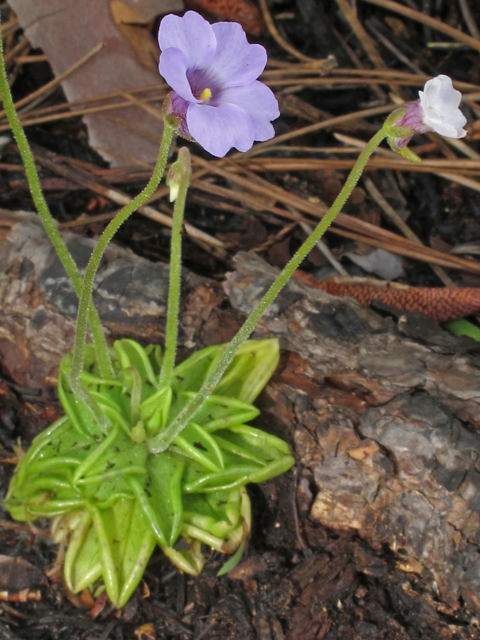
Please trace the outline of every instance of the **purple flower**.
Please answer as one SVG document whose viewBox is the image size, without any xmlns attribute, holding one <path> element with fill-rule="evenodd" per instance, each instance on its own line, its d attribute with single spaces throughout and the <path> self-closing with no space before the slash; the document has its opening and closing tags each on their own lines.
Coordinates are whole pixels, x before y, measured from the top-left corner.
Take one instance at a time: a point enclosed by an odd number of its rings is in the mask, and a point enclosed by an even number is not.
<svg viewBox="0 0 480 640">
<path fill-rule="evenodd" d="M 266 65 L 267 55 L 265 49 L 260 45 L 248 43 L 245 33 L 239 24 L 222 22 L 211 25 L 196 12 L 188 11 L 182 18 L 168 14 L 161 22 L 159 33 L 160 56 L 159 69 L 161 75 L 174 91 L 167 109 L 167 115 L 172 113 L 180 117 L 179 134 L 192 138 L 213 155 L 221 158 L 233 147 L 243 152 L 248 151 L 255 141 L 265 141 L 275 136 L 271 121 L 279 116 L 278 103 L 272 91 L 257 79 Z"/>
</svg>

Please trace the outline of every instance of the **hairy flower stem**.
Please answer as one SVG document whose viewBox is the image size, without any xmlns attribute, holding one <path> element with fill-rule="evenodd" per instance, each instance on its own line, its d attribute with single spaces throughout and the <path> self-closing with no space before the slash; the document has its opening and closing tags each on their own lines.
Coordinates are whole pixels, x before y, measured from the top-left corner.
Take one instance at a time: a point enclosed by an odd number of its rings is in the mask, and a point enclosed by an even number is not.
<svg viewBox="0 0 480 640">
<path fill-rule="evenodd" d="M 0 95 L 3 101 L 4 108 L 23 161 L 31 193 L 41 221 L 57 253 L 62 264 L 71 280 L 77 295 L 80 299 L 82 285 L 82 278 L 74 261 L 59 232 L 52 217 L 43 194 L 31 150 L 17 114 L 11 93 L 5 66 L 2 35 L 0 26 Z M 92 305 L 88 317 L 95 346 L 97 359 L 102 377 L 108 378 L 113 375 L 113 371 L 108 350 L 103 331 L 96 309 Z"/>
<path fill-rule="evenodd" d="M 332 206 L 310 236 L 298 250 L 285 267 L 241 328 L 226 348 L 217 364 L 195 396 L 168 427 L 149 442 L 149 448 L 154 453 L 159 453 L 167 449 L 171 443 L 187 425 L 203 406 L 218 384 L 242 344 L 248 339 L 265 310 L 275 299 L 299 265 L 326 231 L 342 208 L 357 183 L 368 160 L 375 149 L 385 138 L 388 133 L 386 125 L 370 140 L 359 156 L 342 190 Z"/>
<path fill-rule="evenodd" d="M 177 342 L 179 306 L 181 279 L 182 235 L 183 220 L 186 197 L 191 177 L 191 161 L 190 154 L 187 148 L 183 147 L 179 150 L 177 162 L 171 167 L 178 176 L 178 192 L 175 202 L 173 217 L 170 258 L 170 270 L 168 304 L 165 344 L 165 352 L 159 380 L 159 387 L 169 386 L 174 366 Z"/>
<path fill-rule="evenodd" d="M 92 304 L 92 292 L 94 279 L 100 263 L 108 244 L 122 224 L 127 220 L 130 215 L 149 199 L 157 187 L 163 175 L 167 161 L 174 130 L 165 122 L 162 140 L 156 165 L 149 181 L 144 190 L 119 212 L 106 228 L 99 239 L 93 251 L 86 269 L 78 310 L 75 340 L 70 378 L 70 385 L 76 396 L 86 403 L 91 410 L 103 431 L 108 430 L 107 419 L 87 390 L 82 386 L 81 379 L 85 357 L 88 315 Z"/>
</svg>

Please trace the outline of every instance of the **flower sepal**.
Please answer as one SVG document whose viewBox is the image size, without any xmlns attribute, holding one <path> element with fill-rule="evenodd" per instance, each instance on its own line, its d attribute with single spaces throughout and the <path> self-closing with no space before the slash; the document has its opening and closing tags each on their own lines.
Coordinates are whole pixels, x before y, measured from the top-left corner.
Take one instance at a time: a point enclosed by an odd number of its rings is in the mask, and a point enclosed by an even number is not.
<svg viewBox="0 0 480 640">
<path fill-rule="evenodd" d="M 163 104 L 162 110 L 164 121 L 182 138 L 191 142 L 195 140 L 194 139 L 189 132 L 186 120 L 186 112 L 187 106 L 182 98 L 171 91 L 166 97 Z"/>
<path fill-rule="evenodd" d="M 405 159 L 413 163 L 421 163 L 421 158 L 410 149 L 406 146 L 399 147 L 397 144 L 397 140 L 405 139 L 405 132 L 409 130 L 405 127 L 393 127 L 391 132 L 387 137 L 387 141 L 391 149 L 395 152 L 399 154 Z M 409 137 L 411 138 L 413 134 L 411 131 Z M 400 133 L 402 135 L 397 135 Z"/>
<path fill-rule="evenodd" d="M 388 136 L 393 138 L 394 139 L 402 138 L 410 136 L 413 136 L 414 131 L 413 133 L 412 129 L 406 126 L 392 126 L 388 134 Z"/>
<path fill-rule="evenodd" d="M 390 147 L 394 152 L 398 153 L 405 159 L 414 163 L 421 163 L 421 158 L 405 145 L 399 146 L 399 142 L 409 141 L 413 136 L 414 132 L 409 127 L 403 126 L 394 126 L 389 129 L 387 136 L 387 141 Z"/>
<path fill-rule="evenodd" d="M 417 163 L 417 164 L 421 162 L 421 158 L 410 149 L 407 147 L 403 147 L 399 149 L 399 152 L 403 158 L 413 163 Z"/>
<path fill-rule="evenodd" d="M 389 115 L 386 119 L 384 123 L 384 128 L 389 130 L 403 118 L 407 113 L 408 109 L 406 107 L 402 107 L 395 110 L 391 113 Z"/>
</svg>

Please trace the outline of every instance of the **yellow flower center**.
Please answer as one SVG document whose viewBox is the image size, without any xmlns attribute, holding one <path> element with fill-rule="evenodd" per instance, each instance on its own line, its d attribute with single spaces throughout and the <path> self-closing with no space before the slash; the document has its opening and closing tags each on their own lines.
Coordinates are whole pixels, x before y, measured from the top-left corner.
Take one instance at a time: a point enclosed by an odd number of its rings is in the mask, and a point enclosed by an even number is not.
<svg viewBox="0 0 480 640">
<path fill-rule="evenodd" d="M 208 102 L 212 96 L 212 92 L 211 92 L 210 88 L 205 88 L 200 95 L 200 99 L 204 102 Z"/>
</svg>

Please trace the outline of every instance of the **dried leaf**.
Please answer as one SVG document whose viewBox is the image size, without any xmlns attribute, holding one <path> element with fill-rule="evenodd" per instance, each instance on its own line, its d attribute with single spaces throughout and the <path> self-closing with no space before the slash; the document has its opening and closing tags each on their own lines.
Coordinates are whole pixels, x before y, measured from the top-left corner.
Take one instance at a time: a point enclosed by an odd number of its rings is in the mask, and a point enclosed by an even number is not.
<svg viewBox="0 0 480 640">
<path fill-rule="evenodd" d="M 134 634 L 138 640 L 155 640 L 156 636 L 156 632 L 153 622 L 143 624 L 134 630 Z"/>
<path fill-rule="evenodd" d="M 110 9 L 115 23 L 122 36 L 132 49 L 139 63 L 145 68 L 153 72 L 157 71 L 159 53 L 159 49 L 148 28 L 148 24 L 139 15 L 123 2 L 119 0 L 112 0 L 110 3 Z"/>
<path fill-rule="evenodd" d="M 68 101 L 84 100 L 121 90 L 125 91 L 153 85 L 161 82 L 156 70 L 141 65 L 149 59 L 148 47 L 142 50 L 142 64 L 138 60 L 139 47 L 137 36 L 126 37 L 125 32 L 117 27 L 110 12 L 110 3 L 96 0 L 43 0 L 12 0 L 10 4 L 32 45 L 44 51 L 56 76 L 63 73 L 100 43 L 105 45 L 101 52 L 61 84 Z M 91 145 L 116 166 L 125 164 L 125 158 L 133 158 L 138 161 L 153 163 L 157 157 L 158 145 L 148 139 L 148 133 L 161 134 L 160 122 L 139 107 L 133 106 L 113 112 L 114 121 L 101 114 L 85 116 Z M 124 0 L 122 4 L 131 9 L 145 24 L 157 15 L 183 9 L 181 0 Z M 124 29 L 145 31 L 142 27 L 124 23 Z M 135 132 L 132 127 L 147 132 L 147 137 Z"/>
<path fill-rule="evenodd" d="M 45 585 L 47 582 L 45 575 L 37 568 L 25 560 L 19 557 L 11 557 L 0 554 L 0 590 L 11 592 L 18 592 L 36 587 Z"/>
<path fill-rule="evenodd" d="M 7 591 L 0 591 L 0 601 L 7 602 L 19 602 L 23 603 L 31 601 L 41 601 L 41 594 L 40 590 L 32 591 L 28 589 L 24 589 L 20 591 L 15 593 L 11 593 Z"/>
</svg>

